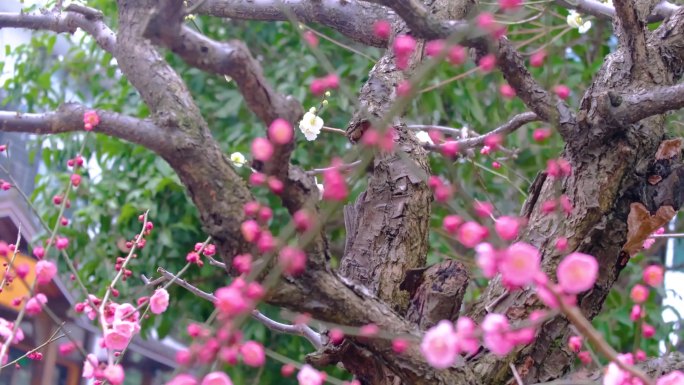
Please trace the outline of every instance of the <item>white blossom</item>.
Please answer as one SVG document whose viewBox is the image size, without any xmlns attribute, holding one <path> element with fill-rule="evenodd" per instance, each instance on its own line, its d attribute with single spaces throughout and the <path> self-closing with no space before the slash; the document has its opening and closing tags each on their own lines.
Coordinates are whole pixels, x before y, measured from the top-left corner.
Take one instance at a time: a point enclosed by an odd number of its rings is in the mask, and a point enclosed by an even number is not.
<svg viewBox="0 0 684 385">
<path fill-rule="evenodd" d="M 233 164 L 236 167 L 240 168 L 246 163 L 246 159 L 243 154 L 239 152 L 235 152 L 230 155 L 230 160 Z"/>
<path fill-rule="evenodd" d="M 423 131 L 420 131 L 416 133 L 416 138 L 417 138 L 419 142 L 426 144 L 434 145 L 434 143 L 427 132 Z"/>
<path fill-rule="evenodd" d="M 305 113 L 302 119 L 299 123 L 299 127 L 302 132 L 308 141 L 312 141 L 316 139 L 318 135 L 319 135 L 324 123 L 322 119 L 315 114 L 315 108 L 313 108 L 309 110 L 309 112 Z"/>
<path fill-rule="evenodd" d="M 568 25 L 573 28 L 577 28 L 579 33 L 582 34 L 586 33 L 590 29 L 592 24 L 591 21 L 584 21 L 579 13 L 575 10 L 571 10 L 568 15 L 566 19 Z"/>
<path fill-rule="evenodd" d="M 314 177 L 316 185 L 319 190 L 319 200 L 322 200 L 323 195 L 324 191 L 324 185 L 319 183 L 318 182 L 317 177 Z"/>
</svg>

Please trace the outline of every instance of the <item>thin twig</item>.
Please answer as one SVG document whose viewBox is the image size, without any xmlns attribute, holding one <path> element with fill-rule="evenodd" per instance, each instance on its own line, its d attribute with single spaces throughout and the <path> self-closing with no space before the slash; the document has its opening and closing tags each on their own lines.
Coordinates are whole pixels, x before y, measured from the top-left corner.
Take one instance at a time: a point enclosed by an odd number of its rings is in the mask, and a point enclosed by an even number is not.
<svg viewBox="0 0 684 385">
<path fill-rule="evenodd" d="M 513 363 L 509 363 L 509 365 L 512 371 L 518 385 L 524 385 L 524 384 L 518 372 Z"/>
</svg>

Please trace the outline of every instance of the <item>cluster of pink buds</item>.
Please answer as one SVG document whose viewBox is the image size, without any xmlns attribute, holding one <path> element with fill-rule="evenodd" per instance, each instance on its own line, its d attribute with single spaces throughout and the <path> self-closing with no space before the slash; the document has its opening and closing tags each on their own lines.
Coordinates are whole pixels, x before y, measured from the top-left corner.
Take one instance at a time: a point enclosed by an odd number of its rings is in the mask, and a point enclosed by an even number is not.
<svg viewBox="0 0 684 385">
<path fill-rule="evenodd" d="M 438 202 L 445 202 L 452 198 L 454 192 L 454 188 L 452 185 L 445 183 L 442 179 L 437 176 L 430 176 L 428 179 L 428 186 L 433 190 L 435 199 Z"/>
<path fill-rule="evenodd" d="M 383 132 L 373 127 L 369 127 L 364 133 L 360 141 L 364 146 L 371 147 L 376 147 L 381 150 L 387 152 L 391 152 L 394 148 L 395 143 L 399 138 L 398 134 L 393 127 L 387 127 Z M 405 87 L 410 85 L 403 84 L 399 87 Z M 408 92 L 409 90 L 402 91 L 398 89 L 398 92 Z M 335 159 L 333 159 L 333 166 L 334 168 Z"/>
<path fill-rule="evenodd" d="M 212 257 L 216 252 L 215 245 L 209 243 L 205 245 L 202 243 L 196 243 L 193 251 L 189 252 L 186 256 L 186 262 L 196 264 L 200 267 L 204 266 L 204 262 L 201 258 L 200 253 L 208 257 Z"/>
<path fill-rule="evenodd" d="M 11 189 L 12 187 L 11 183 L 3 179 L 0 179 L 0 190 L 6 191 Z"/>
</svg>

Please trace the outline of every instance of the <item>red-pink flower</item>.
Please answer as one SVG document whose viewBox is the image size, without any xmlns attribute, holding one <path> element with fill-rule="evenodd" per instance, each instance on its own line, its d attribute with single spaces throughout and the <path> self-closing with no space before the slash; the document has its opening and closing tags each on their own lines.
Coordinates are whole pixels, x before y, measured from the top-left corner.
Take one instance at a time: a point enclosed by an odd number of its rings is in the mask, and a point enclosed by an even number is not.
<svg viewBox="0 0 684 385">
<path fill-rule="evenodd" d="M 346 199 L 348 195 L 348 188 L 344 177 L 337 168 L 342 165 L 342 161 L 339 159 L 334 159 L 331 167 L 325 170 L 323 174 L 323 187 L 324 185 L 323 199 L 338 201 L 342 201 Z"/>
<path fill-rule="evenodd" d="M 130 340 L 131 335 L 117 330 L 109 330 L 105 335 L 104 344 L 106 348 L 114 350 L 122 350 L 126 348 Z"/>
<path fill-rule="evenodd" d="M 506 216 L 502 216 L 497 219 L 495 225 L 495 229 L 500 238 L 504 240 L 510 241 L 514 240 L 518 235 L 520 224 L 518 218 Z"/>
<path fill-rule="evenodd" d="M 459 353 L 464 352 L 470 354 L 474 354 L 479 348 L 480 344 L 478 339 L 474 336 L 476 329 L 476 325 L 473 320 L 466 316 L 460 316 L 456 323 L 456 333 L 457 337 L 456 350 Z"/>
<path fill-rule="evenodd" d="M 106 379 L 113 385 L 119 385 L 123 384 L 125 376 L 124 371 L 122 366 L 117 364 L 118 365 L 108 365 L 104 370 L 103 374 Z"/>
<path fill-rule="evenodd" d="M 540 270 L 541 255 L 536 247 L 522 242 L 518 242 L 511 245 L 502 253 L 499 263 L 499 270 L 502 275 L 503 280 L 508 283 L 517 286 L 524 286 L 532 283 L 536 275 Z"/>
<path fill-rule="evenodd" d="M 680 385 L 684 384 L 684 373 L 680 371 L 676 370 L 663 376 L 658 379 L 656 385 Z"/>
<path fill-rule="evenodd" d="M 541 50 L 534 53 L 530 56 L 530 65 L 533 67 L 540 67 L 543 65 L 547 55 L 545 51 Z"/>
<path fill-rule="evenodd" d="M 201 385 L 232 385 L 232 381 L 226 373 L 222 372 L 215 371 L 208 374 L 202 379 Z"/>
<path fill-rule="evenodd" d="M 580 336 L 572 336 L 569 338 L 568 345 L 569 347 L 573 352 L 578 353 L 580 352 L 583 342 L 583 338 Z"/>
<path fill-rule="evenodd" d="M 444 230 L 448 232 L 450 234 L 456 234 L 456 233 L 458 229 L 463 223 L 463 219 L 457 215 L 447 215 L 443 220 L 443 226 Z"/>
<path fill-rule="evenodd" d="M 197 380 L 192 376 L 188 374 L 180 374 L 176 376 L 171 380 L 164 385 L 197 385 Z"/>
<path fill-rule="evenodd" d="M 274 150 L 273 145 L 266 139 L 262 137 L 259 137 L 254 139 L 251 146 L 252 154 L 253 158 L 264 162 L 269 160 L 273 154 Z"/>
<path fill-rule="evenodd" d="M 535 129 L 533 132 L 533 139 L 537 142 L 542 142 L 548 139 L 552 134 L 552 132 L 550 128 L 538 128 L 540 129 Z"/>
<path fill-rule="evenodd" d="M 160 314 L 166 311 L 168 307 L 169 303 L 169 294 L 166 289 L 162 288 L 156 290 L 150 298 L 150 309 L 153 314 Z"/>
<path fill-rule="evenodd" d="M 663 275 L 664 275 L 662 266 L 656 265 L 651 265 L 644 269 L 643 275 L 643 279 L 646 284 L 652 287 L 657 287 L 661 285 L 663 281 Z"/>
<path fill-rule="evenodd" d="M 84 125 L 84 129 L 87 131 L 91 131 L 94 127 L 98 125 L 100 121 L 99 117 L 96 111 L 92 110 L 85 112 L 83 117 Z"/>
<path fill-rule="evenodd" d="M 298 385 L 323 385 L 326 378 L 326 374 L 315 369 L 309 365 L 305 363 L 302 367 L 297 375 Z"/>
<path fill-rule="evenodd" d="M 492 215 L 494 209 L 493 205 L 489 202 L 478 201 L 476 200 L 473 206 L 475 212 L 478 216 L 483 217 L 488 217 Z"/>
<path fill-rule="evenodd" d="M 490 234 L 487 228 L 473 221 L 470 221 L 460 226 L 458 233 L 458 239 L 463 245 L 467 247 L 472 248 L 482 242 Z"/>
<path fill-rule="evenodd" d="M 58 250 L 63 250 L 67 248 L 69 243 L 69 242 L 68 238 L 64 237 L 58 237 L 56 241 L 55 246 Z"/>
<path fill-rule="evenodd" d="M 648 299 L 649 293 L 649 292 L 648 288 L 642 285 L 639 284 L 635 284 L 630 293 L 630 297 L 635 303 L 640 304 L 644 302 Z"/>
<path fill-rule="evenodd" d="M 57 267 L 52 261 L 42 260 L 36 263 L 35 268 L 37 282 L 40 284 L 47 284 L 53 279 L 57 272 Z"/>
<path fill-rule="evenodd" d="M 282 145 L 289 143 L 292 140 L 294 133 L 292 125 L 287 121 L 283 119 L 279 118 L 272 122 L 268 129 L 268 136 L 270 140 L 274 143 Z"/>
<path fill-rule="evenodd" d="M 516 92 L 514 88 L 507 83 L 504 83 L 506 84 L 502 84 L 499 88 L 499 91 L 502 96 L 503 97 L 507 99 L 511 99 L 515 97 L 516 96 Z"/>
<path fill-rule="evenodd" d="M 248 341 L 240 347 L 240 352 L 243 361 L 246 365 L 254 367 L 258 367 L 262 366 L 265 362 L 265 353 L 264 349 L 262 345 L 256 342 L 252 341 Z"/>
<path fill-rule="evenodd" d="M 97 357 L 93 354 L 88 354 L 85 359 L 84 362 L 82 373 L 82 377 L 87 378 L 93 378 L 95 374 L 95 369 L 98 367 L 99 363 Z"/>
<path fill-rule="evenodd" d="M 26 314 L 30 315 L 34 315 L 39 314 L 42 310 L 42 305 L 47 303 L 47 297 L 42 293 L 38 293 L 33 297 L 28 300 L 25 307 Z"/>
<path fill-rule="evenodd" d="M 373 31 L 376 36 L 381 39 L 388 39 L 390 35 L 391 31 L 391 27 L 390 23 L 386 20 L 379 20 L 374 23 L 373 27 Z"/>
<path fill-rule="evenodd" d="M 246 299 L 241 291 L 231 285 L 224 287 L 218 289 L 215 293 L 216 300 L 215 301 L 215 305 L 224 316 L 232 317 L 241 314 L 248 310 L 250 304 Z"/>
<path fill-rule="evenodd" d="M 425 45 L 425 53 L 428 57 L 432 57 L 437 56 L 444 50 L 445 46 L 445 41 L 442 39 L 436 39 L 438 40 L 434 40 L 428 41 Z"/>
<path fill-rule="evenodd" d="M 503 10 L 514 10 L 518 9 L 521 5 L 522 4 L 522 0 L 499 0 L 499 7 Z"/>
<path fill-rule="evenodd" d="M 295 247 L 287 246 L 280 251 L 279 257 L 279 262 L 283 268 L 286 274 L 291 275 L 297 275 L 303 272 L 306 266 L 306 254 L 302 250 Z"/>
<path fill-rule="evenodd" d="M 496 64 L 496 57 L 492 54 L 488 54 L 480 59 L 478 66 L 481 71 L 485 73 L 491 72 L 494 68 Z"/>
<path fill-rule="evenodd" d="M 649 324 L 645 324 L 645 322 L 642 326 L 642 334 L 645 338 L 649 338 L 653 337 L 656 333 L 656 331 L 655 327 Z"/>
<path fill-rule="evenodd" d="M 562 85 L 556 85 L 553 90 L 560 99 L 564 100 L 568 98 L 570 94 L 570 88 L 565 85 L 560 84 Z"/>
<path fill-rule="evenodd" d="M 598 276 L 598 264 L 596 260 L 593 256 L 576 252 L 565 257 L 558 266 L 557 273 L 558 282 L 563 291 L 570 294 L 577 294 L 592 288 Z"/>
<path fill-rule="evenodd" d="M 483 321 L 482 328 L 484 335 L 483 341 L 485 346 L 496 355 L 503 356 L 509 353 L 513 349 L 514 344 L 509 337 L 510 326 L 507 318 L 503 315 L 495 313 L 489 313 Z"/>
<path fill-rule="evenodd" d="M 491 244 L 487 243 L 482 243 L 475 246 L 476 256 L 476 263 L 481 270 L 484 277 L 487 278 L 493 278 L 497 274 L 498 270 L 498 262 L 497 251 L 493 248 Z"/>
<path fill-rule="evenodd" d="M 447 320 L 441 320 L 438 324 L 427 330 L 420 345 L 420 349 L 428 364 L 438 369 L 444 369 L 450 367 L 455 361 L 457 354 L 456 345 L 458 341 L 456 333 L 453 326 L 453 323 Z"/>
</svg>

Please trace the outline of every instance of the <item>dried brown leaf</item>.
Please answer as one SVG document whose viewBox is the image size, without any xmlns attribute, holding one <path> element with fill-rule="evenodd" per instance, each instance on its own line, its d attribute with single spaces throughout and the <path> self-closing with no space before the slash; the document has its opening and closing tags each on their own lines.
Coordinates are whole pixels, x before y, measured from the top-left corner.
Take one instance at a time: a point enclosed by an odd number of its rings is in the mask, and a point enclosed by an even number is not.
<svg viewBox="0 0 684 385">
<path fill-rule="evenodd" d="M 651 185 L 655 185 L 661 181 L 662 179 L 662 177 L 658 175 L 652 175 L 648 177 L 648 181 Z"/>
<path fill-rule="evenodd" d="M 669 159 L 681 156 L 681 150 L 683 142 L 682 138 L 672 139 L 663 141 L 660 145 L 656 154 L 656 160 Z"/>
<path fill-rule="evenodd" d="M 675 216 L 676 212 L 672 206 L 662 206 L 657 210 L 655 215 L 652 216 L 647 208 L 642 203 L 632 203 L 630 206 L 630 212 L 627 219 L 628 229 L 627 241 L 623 248 L 631 257 L 642 249 L 643 243 L 649 236 L 653 232 L 666 224 Z"/>
</svg>

